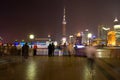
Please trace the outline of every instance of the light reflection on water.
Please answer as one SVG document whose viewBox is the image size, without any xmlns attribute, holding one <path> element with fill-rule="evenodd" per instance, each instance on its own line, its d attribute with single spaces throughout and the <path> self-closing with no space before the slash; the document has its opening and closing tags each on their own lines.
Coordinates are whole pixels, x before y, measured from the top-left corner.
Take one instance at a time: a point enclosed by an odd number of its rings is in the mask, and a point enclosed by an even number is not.
<svg viewBox="0 0 120 80">
<path fill-rule="evenodd" d="M 98 52 L 97 55 L 97 57 L 101 58 L 102 56 L 102 52 Z"/>
<path fill-rule="evenodd" d="M 26 71 L 27 79 L 30 80 L 35 80 L 36 72 L 36 63 L 33 61 L 32 61 L 28 64 L 27 71 L 26 69 L 27 73 Z"/>
<path fill-rule="evenodd" d="M 90 74 L 89 76 L 89 71 L 87 66 L 84 66 L 83 73 L 83 79 L 85 80 L 89 80 Z"/>
<path fill-rule="evenodd" d="M 101 58 L 109 58 L 110 56 L 110 50 L 106 50 L 98 49 L 97 52 L 96 57 Z"/>
</svg>

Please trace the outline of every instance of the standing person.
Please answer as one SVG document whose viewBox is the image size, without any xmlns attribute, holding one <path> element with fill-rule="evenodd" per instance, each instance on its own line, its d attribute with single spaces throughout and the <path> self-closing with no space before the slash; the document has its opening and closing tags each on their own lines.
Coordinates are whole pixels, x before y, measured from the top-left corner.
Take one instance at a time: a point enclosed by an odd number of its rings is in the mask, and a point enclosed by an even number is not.
<svg viewBox="0 0 120 80">
<path fill-rule="evenodd" d="M 27 43 L 25 43 L 22 48 L 22 55 L 26 60 L 28 57 L 29 47 Z"/>
<path fill-rule="evenodd" d="M 73 45 L 74 44 L 70 43 L 69 42 L 68 49 L 69 56 L 74 55 L 74 50 Z"/>
<path fill-rule="evenodd" d="M 1 45 L 0 46 L 0 56 L 3 56 L 4 50 L 3 44 Z"/>
<path fill-rule="evenodd" d="M 37 50 L 37 45 L 35 43 L 34 48 L 34 52 L 33 50 L 34 54 L 33 54 L 35 57 Z"/>
<path fill-rule="evenodd" d="M 48 56 L 52 56 L 52 45 L 50 43 L 48 46 Z"/>
<path fill-rule="evenodd" d="M 65 42 L 62 49 L 63 49 L 63 54 L 64 56 L 68 55 L 67 50 L 67 46 Z"/>
<path fill-rule="evenodd" d="M 59 51 L 59 56 L 63 55 L 62 54 L 62 50 L 61 43 L 59 43 L 57 47 L 57 48 Z"/>
<path fill-rule="evenodd" d="M 53 42 L 51 46 L 52 48 L 52 56 L 54 56 L 54 54 L 55 46 Z"/>
<path fill-rule="evenodd" d="M 86 46 L 86 54 L 88 62 L 88 67 L 91 74 L 93 74 L 95 62 L 96 54 L 96 48 L 92 46 L 88 46 L 87 48 Z"/>
</svg>

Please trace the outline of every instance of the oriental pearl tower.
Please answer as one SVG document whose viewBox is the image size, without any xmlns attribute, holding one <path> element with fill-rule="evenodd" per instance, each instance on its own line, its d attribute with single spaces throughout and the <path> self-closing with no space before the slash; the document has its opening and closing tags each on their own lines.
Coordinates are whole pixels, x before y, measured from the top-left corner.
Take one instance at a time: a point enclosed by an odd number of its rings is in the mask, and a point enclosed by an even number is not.
<svg viewBox="0 0 120 80">
<path fill-rule="evenodd" d="M 62 25 L 63 25 L 62 29 L 62 33 L 63 37 L 66 37 L 66 14 L 65 16 L 66 11 L 64 7 L 64 12 Z"/>
<path fill-rule="evenodd" d="M 64 7 L 64 11 L 62 24 L 62 44 L 66 43 L 67 40 L 66 35 L 66 9 Z"/>
</svg>

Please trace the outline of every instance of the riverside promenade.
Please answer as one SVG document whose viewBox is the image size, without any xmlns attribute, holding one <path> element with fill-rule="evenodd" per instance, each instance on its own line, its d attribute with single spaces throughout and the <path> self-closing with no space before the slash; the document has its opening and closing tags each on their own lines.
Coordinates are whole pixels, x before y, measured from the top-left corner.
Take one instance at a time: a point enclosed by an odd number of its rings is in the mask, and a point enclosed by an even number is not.
<svg viewBox="0 0 120 80">
<path fill-rule="evenodd" d="M 45 56 L 37 56 L 29 57 L 29 58 L 24 60 L 21 56 L 8 56 L 0 57 L 0 80 L 120 80 L 120 58 L 113 54 L 112 53 L 112 57 L 110 57 L 109 51 L 104 50 L 100 49 L 96 50 L 98 51 L 97 56 L 94 67 L 91 74 L 91 70 L 88 65 L 87 60 L 87 58 L 85 57 L 66 56 L 55 56 L 51 57 Z"/>
</svg>

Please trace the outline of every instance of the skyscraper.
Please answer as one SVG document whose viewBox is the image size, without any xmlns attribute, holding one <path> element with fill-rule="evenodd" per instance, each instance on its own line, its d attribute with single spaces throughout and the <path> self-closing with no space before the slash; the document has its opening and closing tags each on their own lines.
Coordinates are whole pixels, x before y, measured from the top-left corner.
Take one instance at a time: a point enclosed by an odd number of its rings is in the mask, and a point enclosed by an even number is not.
<svg viewBox="0 0 120 80">
<path fill-rule="evenodd" d="M 120 24 L 117 18 L 115 18 L 114 23 L 114 28 L 116 41 L 116 45 L 119 46 L 120 46 Z"/>
<path fill-rule="evenodd" d="M 107 46 L 107 36 L 109 35 L 107 35 L 110 29 L 110 28 L 105 25 L 102 25 L 98 26 L 98 38 L 99 38 L 103 41 L 101 42 L 99 43 L 102 44 L 103 44 Z"/>
<path fill-rule="evenodd" d="M 66 37 L 66 9 L 64 8 L 63 20 L 62 25 L 63 23 L 62 32 L 62 36 L 65 37 Z"/>
<path fill-rule="evenodd" d="M 88 35 L 89 31 L 90 30 L 86 29 L 85 30 L 82 34 L 82 42 L 83 44 L 87 44 L 88 42 Z"/>
</svg>

